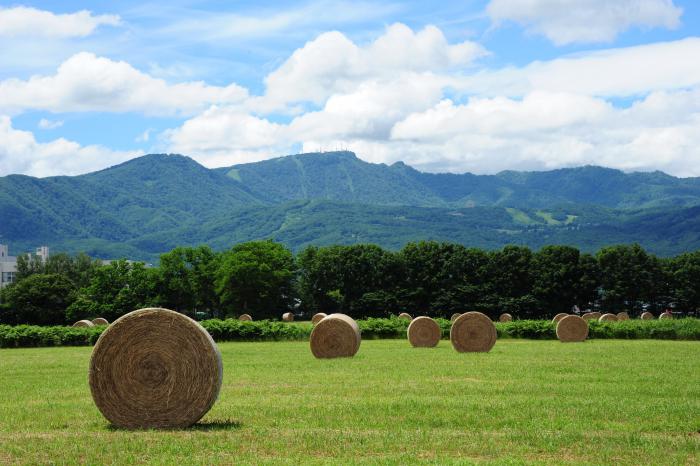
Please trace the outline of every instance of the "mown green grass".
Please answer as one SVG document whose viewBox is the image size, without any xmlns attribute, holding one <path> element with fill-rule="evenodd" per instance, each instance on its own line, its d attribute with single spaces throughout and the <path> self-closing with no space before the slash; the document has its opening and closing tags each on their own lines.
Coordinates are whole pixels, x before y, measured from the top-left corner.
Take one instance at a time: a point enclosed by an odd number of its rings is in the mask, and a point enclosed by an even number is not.
<svg viewBox="0 0 700 466">
<path fill-rule="evenodd" d="M 457 354 L 445 340 L 435 349 L 413 349 L 403 340 L 364 341 L 358 355 L 353 359 L 314 360 L 306 342 L 221 343 L 225 375 L 219 400 L 200 424 L 188 430 L 131 432 L 111 428 L 92 403 L 86 378 L 91 347 L 73 347 L 0 350 L 0 463 L 56 463 L 259 464 L 276 463 L 389 464 L 526 463 L 699 464 L 700 460 L 700 346 L 699 342 L 632 340 L 594 340 L 579 344 L 564 344 L 554 341 L 500 340 L 488 354 Z"/>
</svg>

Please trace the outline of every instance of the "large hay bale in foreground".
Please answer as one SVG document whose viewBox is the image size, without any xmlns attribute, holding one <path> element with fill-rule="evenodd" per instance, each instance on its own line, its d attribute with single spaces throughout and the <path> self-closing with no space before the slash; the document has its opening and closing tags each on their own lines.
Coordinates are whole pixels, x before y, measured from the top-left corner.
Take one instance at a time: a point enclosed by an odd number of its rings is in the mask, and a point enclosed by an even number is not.
<svg viewBox="0 0 700 466">
<path fill-rule="evenodd" d="M 109 322 L 105 319 L 101 317 L 99 317 L 94 319 L 93 318 L 92 323 L 96 326 L 110 325 L 109 324 Z"/>
<path fill-rule="evenodd" d="M 557 338 L 562 342 L 582 342 L 587 338 L 589 331 L 588 322 L 581 317 L 574 315 L 568 315 L 563 318 L 557 323 L 556 330 Z"/>
<path fill-rule="evenodd" d="M 630 320 L 629 319 L 629 315 L 628 313 L 623 311 L 616 314 L 618 321 Z"/>
<path fill-rule="evenodd" d="M 294 316 L 293 313 L 289 312 L 287 312 L 282 315 L 282 320 L 286 322 L 291 322 L 294 320 Z"/>
<path fill-rule="evenodd" d="M 441 330 L 437 322 L 433 319 L 426 316 L 421 316 L 412 320 L 407 330 L 407 336 L 410 343 L 413 347 L 435 347 L 439 342 L 441 338 Z"/>
<path fill-rule="evenodd" d="M 102 333 L 93 350 L 90 363 L 89 382 L 92 396 L 100 412 L 115 426 L 126 428 L 181 428 L 190 426 L 199 420 L 213 405 L 221 387 L 223 372 L 221 356 L 212 338 L 202 326 L 188 317 L 173 311 L 157 308 L 146 308 L 129 313 L 118 319 Z"/>
<path fill-rule="evenodd" d="M 611 322 L 618 321 L 618 318 L 616 314 L 608 313 L 601 315 L 598 320 L 600 322 Z"/>
<path fill-rule="evenodd" d="M 672 319 L 673 317 L 673 316 L 670 312 L 666 311 L 659 315 L 659 319 Z"/>
<path fill-rule="evenodd" d="M 401 319 L 412 321 L 413 319 L 411 315 L 407 313 L 404 312 L 399 314 L 398 318 Z"/>
<path fill-rule="evenodd" d="M 239 318 L 240 321 L 250 321 L 254 320 L 251 318 L 253 317 L 248 314 L 242 314 Z"/>
<path fill-rule="evenodd" d="M 502 313 L 499 317 L 499 321 L 502 322 L 509 322 L 513 320 L 512 315 L 508 313 Z"/>
<path fill-rule="evenodd" d="M 327 317 L 327 314 L 325 313 L 320 312 L 315 314 L 314 314 L 311 320 L 312 324 L 315 325 L 323 319 L 323 318 Z"/>
<path fill-rule="evenodd" d="M 95 325 L 92 321 L 88 320 L 79 320 L 72 325 L 72 327 L 94 327 Z"/>
<path fill-rule="evenodd" d="M 458 313 L 454 313 L 454 315 L 453 313 L 450 320 L 452 324 L 461 314 L 459 313 Z"/>
<path fill-rule="evenodd" d="M 654 319 L 654 315 L 650 312 L 646 311 L 641 314 L 640 319 L 645 320 L 647 320 Z"/>
<path fill-rule="evenodd" d="M 359 349 L 361 341 L 359 326 L 352 318 L 344 314 L 335 313 L 327 316 L 318 322 L 313 329 L 310 338 L 310 347 L 313 355 L 317 358 L 353 357 Z"/>
<path fill-rule="evenodd" d="M 450 329 L 450 340 L 455 350 L 459 352 L 489 352 L 495 343 L 497 335 L 495 326 L 491 319 L 482 313 L 478 312 L 468 312 L 463 314 L 455 320 Z"/>
<path fill-rule="evenodd" d="M 552 322 L 556 324 L 557 323 L 562 319 L 569 315 L 566 313 L 557 313 L 552 320 Z"/>
</svg>

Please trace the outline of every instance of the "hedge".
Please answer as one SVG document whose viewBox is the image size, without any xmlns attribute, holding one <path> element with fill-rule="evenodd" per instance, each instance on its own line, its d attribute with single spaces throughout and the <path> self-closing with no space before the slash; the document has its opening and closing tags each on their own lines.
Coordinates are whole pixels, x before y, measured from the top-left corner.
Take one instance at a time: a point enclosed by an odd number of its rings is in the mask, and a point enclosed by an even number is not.
<svg viewBox="0 0 700 466">
<path fill-rule="evenodd" d="M 589 338 L 600 339 L 657 339 L 680 340 L 700 340 L 700 319 L 686 318 L 669 320 L 631 320 L 619 322 L 589 322 L 590 328 Z M 231 319 L 222 320 L 213 319 L 200 322 L 216 341 L 244 341 L 307 340 L 313 328 L 309 322 L 287 323 L 267 320 L 247 322 Z M 18 347 L 65 346 L 81 346 L 94 344 L 105 327 L 79 328 L 56 326 L 47 327 L 23 325 L 16 326 L 0 325 L 0 348 Z M 555 326 L 551 321 L 531 320 L 517 320 L 506 323 L 496 323 L 498 338 L 556 339 Z M 409 321 L 395 318 L 371 318 L 358 321 L 364 339 L 393 338 L 405 338 Z M 449 336 L 450 320 L 438 318 L 444 339 Z"/>
</svg>

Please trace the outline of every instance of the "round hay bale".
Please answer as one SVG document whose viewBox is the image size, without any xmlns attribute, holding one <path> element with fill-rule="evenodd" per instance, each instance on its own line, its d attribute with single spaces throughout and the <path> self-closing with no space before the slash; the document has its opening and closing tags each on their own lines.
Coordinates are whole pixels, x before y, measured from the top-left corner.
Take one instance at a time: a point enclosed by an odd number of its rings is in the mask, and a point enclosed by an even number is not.
<svg viewBox="0 0 700 466">
<path fill-rule="evenodd" d="M 461 314 L 459 313 L 458 313 L 454 313 L 454 315 L 453 313 L 450 320 L 452 324 Z"/>
<path fill-rule="evenodd" d="M 95 325 L 92 321 L 88 320 L 79 320 L 72 325 L 72 327 L 94 327 Z"/>
<path fill-rule="evenodd" d="M 109 323 L 106 319 L 99 317 L 94 319 L 93 318 L 92 322 L 95 326 L 102 325 L 109 325 Z"/>
<path fill-rule="evenodd" d="M 439 342 L 442 335 L 441 330 L 437 322 L 432 318 L 425 316 L 421 316 L 412 320 L 407 330 L 407 336 L 410 343 L 413 347 L 435 347 Z"/>
<path fill-rule="evenodd" d="M 248 314 L 242 314 L 239 318 L 240 321 L 250 321 L 254 320 L 251 318 L 253 317 Z"/>
<path fill-rule="evenodd" d="M 641 314 L 640 319 L 645 320 L 647 320 L 654 319 L 654 315 L 650 312 L 646 311 Z"/>
<path fill-rule="evenodd" d="M 557 338 L 562 342 L 582 342 L 587 338 L 589 331 L 588 322 L 581 317 L 574 315 L 568 315 L 563 318 L 557 323 L 556 330 Z"/>
<path fill-rule="evenodd" d="M 596 317 L 594 314 L 596 313 L 590 312 L 586 312 L 588 313 L 584 313 L 581 317 L 585 320 L 598 320 L 596 319 L 600 316 Z"/>
<path fill-rule="evenodd" d="M 403 319 L 411 321 L 413 320 L 412 316 L 410 314 L 403 312 L 405 313 L 400 313 L 398 317 L 399 319 Z"/>
<path fill-rule="evenodd" d="M 118 319 L 102 333 L 93 350 L 90 363 L 89 382 L 93 400 L 102 414 L 115 426 L 125 428 L 181 428 L 190 426 L 198 421 L 214 404 L 221 386 L 223 374 L 221 355 L 212 338 L 200 324 L 186 316 L 176 312 L 159 308 L 147 308 L 131 312 Z"/>
<path fill-rule="evenodd" d="M 501 322 L 509 322 L 513 320 L 512 315 L 508 313 L 504 313 L 500 315 L 499 320 Z"/>
<path fill-rule="evenodd" d="M 327 314 L 321 312 L 319 313 L 314 314 L 311 320 L 312 324 L 315 325 L 319 322 L 324 318 L 327 317 Z"/>
<path fill-rule="evenodd" d="M 289 312 L 287 312 L 282 315 L 282 320 L 286 322 L 290 322 L 294 321 L 294 317 L 293 313 Z"/>
<path fill-rule="evenodd" d="M 664 312 L 659 315 L 659 319 L 672 319 L 673 317 L 673 316 L 670 312 L 666 311 L 667 312 Z"/>
<path fill-rule="evenodd" d="M 562 319 L 568 315 L 567 313 L 557 313 L 552 320 L 552 322 L 556 324 L 557 323 Z"/>
<path fill-rule="evenodd" d="M 611 322 L 618 321 L 618 318 L 616 314 L 608 313 L 601 315 L 598 320 L 600 322 Z"/>
<path fill-rule="evenodd" d="M 319 321 L 314 327 L 310 336 L 310 346 L 312 354 L 317 358 L 353 357 L 359 349 L 361 341 L 360 330 L 356 322 L 350 317 L 344 314 L 335 313 L 327 316 Z"/>
<path fill-rule="evenodd" d="M 455 350 L 459 352 L 489 352 L 496 342 L 496 329 L 494 323 L 485 314 L 478 312 L 468 312 L 463 314 L 455 320 L 450 329 L 450 340 Z"/>
<path fill-rule="evenodd" d="M 629 315 L 628 313 L 623 311 L 624 312 L 621 312 L 617 313 L 617 317 L 618 321 L 629 320 Z"/>
<path fill-rule="evenodd" d="M 602 313 L 597 311 L 591 313 L 592 317 L 592 319 L 597 320 L 602 316 Z"/>
</svg>

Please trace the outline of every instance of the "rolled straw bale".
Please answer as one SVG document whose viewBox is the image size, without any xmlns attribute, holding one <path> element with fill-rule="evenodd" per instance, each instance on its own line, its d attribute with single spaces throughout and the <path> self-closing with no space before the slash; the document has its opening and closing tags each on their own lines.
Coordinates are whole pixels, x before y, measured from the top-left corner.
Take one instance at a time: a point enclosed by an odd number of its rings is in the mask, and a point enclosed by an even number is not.
<svg viewBox="0 0 700 466">
<path fill-rule="evenodd" d="M 650 312 L 646 311 L 641 314 L 640 319 L 645 320 L 653 319 L 654 317 L 654 315 Z"/>
<path fill-rule="evenodd" d="M 310 347 L 313 355 L 317 358 L 351 357 L 355 355 L 359 349 L 361 340 L 359 325 L 350 317 L 344 314 L 335 313 L 327 316 L 318 322 L 313 329 L 310 338 Z"/>
<path fill-rule="evenodd" d="M 598 316 L 597 318 L 594 314 L 596 313 L 590 312 L 586 312 L 588 313 L 584 313 L 581 317 L 585 320 L 598 320 L 596 319 L 600 317 Z"/>
<path fill-rule="evenodd" d="M 240 321 L 250 321 L 254 320 L 251 318 L 253 317 L 248 314 L 242 314 L 239 318 Z"/>
<path fill-rule="evenodd" d="M 92 322 L 95 326 L 100 325 L 109 325 L 109 323 L 106 319 L 99 317 L 94 319 L 93 318 Z"/>
<path fill-rule="evenodd" d="M 461 314 L 459 313 L 456 313 L 452 314 L 450 321 L 453 323 Z"/>
<path fill-rule="evenodd" d="M 669 312 L 665 311 L 667 312 L 664 312 L 659 315 L 659 319 L 672 319 L 673 317 L 673 315 Z"/>
<path fill-rule="evenodd" d="M 289 312 L 287 312 L 282 315 L 282 320 L 286 322 L 291 322 L 294 320 L 294 316 L 293 313 Z"/>
<path fill-rule="evenodd" d="M 604 322 L 608 321 L 612 322 L 614 321 L 618 321 L 618 318 L 616 314 L 608 313 L 601 315 L 598 320 L 600 322 Z"/>
<path fill-rule="evenodd" d="M 413 319 L 411 315 L 407 313 L 400 313 L 398 317 L 399 319 L 403 319 L 411 321 Z"/>
<path fill-rule="evenodd" d="M 468 312 L 463 314 L 455 320 L 451 327 L 450 334 L 450 340 L 455 350 L 459 352 L 489 352 L 496 342 L 496 329 L 494 323 L 485 314 L 478 312 Z"/>
<path fill-rule="evenodd" d="M 568 315 L 567 313 L 557 313 L 552 320 L 553 323 L 557 324 L 560 320 Z"/>
<path fill-rule="evenodd" d="M 562 342 L 582 342 L 587 338 L 589 331 L 588 322 L 581 317 L 574 315 L 568 315 L 563 318 L 557 323 L 556 330 L 557 338 Z"/>
<path fill-rule="evenodd" d="M 629 320 L 629 315 L 628 313 L 623 311 L 618 313 L 617 314 L 618 321 Z"/>
<path fill-rule="evenodd" d="M 88 320 L 79 320 L 72 325 L 72 327 L 93 327 L 95 326 L 92 321 Z"/>
<path fill-rule="evenodd" d="M 319 322 L 324 318 L 327 317 L 327 314 L 321 312 L 319 313 L 314 314 L 311 320 L 312 324 L 315 325 Z"/>
<path fill-rule="evenodd" d="M 413 347 L 435 347 L 439 342 L 441 338 L 441 329 L 435 320 L 426 316 L 421 316 L 412 320 L 407 330 L 407 336 L 410 343 Z"/>
<path fill-rule="evenodd" d="M 598 320 L 602 315 L 602 313 L 597 311 L 591 313 L 592 317 L 594 320 Z"/>
<path fill-rule="evenodd" d="M 89 382 L 93 400 L 102 414 L 115 426 L 125 428 L 183 428 L 194 424 L 212 407 L 220 390 L 223 374 L 221 355 L 212 338 L 202 326 L 188 317 L 173 311 L 159 308 L 147 308 L 131 312 L 118 319 L 102 333 L 93 350 L 90 363 Z"/>
<path fill-rule="evenodd" d="M 513 320 L 512 315 L 508 313 L 502 313 L 499 318 L 499 321 L 502 322 L 509 322 Z"/>
</svg>

